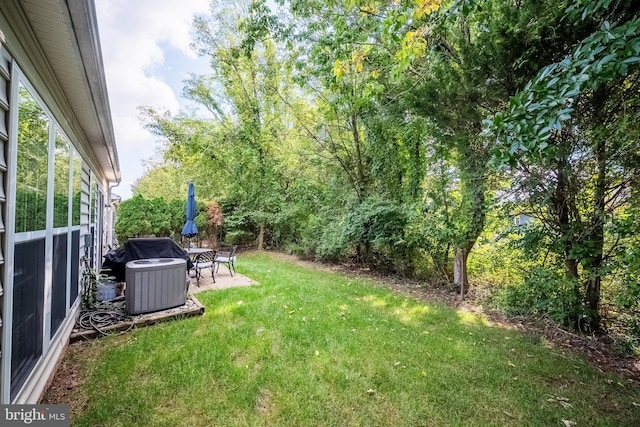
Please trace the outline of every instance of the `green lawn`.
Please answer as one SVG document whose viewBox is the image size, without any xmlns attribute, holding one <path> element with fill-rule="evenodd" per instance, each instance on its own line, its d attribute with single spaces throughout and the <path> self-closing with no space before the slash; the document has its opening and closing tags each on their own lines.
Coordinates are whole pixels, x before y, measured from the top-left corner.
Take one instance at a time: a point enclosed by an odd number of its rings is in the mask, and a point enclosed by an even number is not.
<svg viewBox="0 0 640 427">
<path fill-rule="evenodd" d="M 368 280 L 350 278 L 337 273 L 302 266 L 265 253 L 250 253 L 239 256 L 238 271 L 259 281 L 260 286 L 205 292 L 197 295 L 206 308 L 206 316 L 165 323 L 97 341 L 88 347 L 90 369 L 82 391 L 90 403 L 74 420 L 73 425 L 88 426 L 395 426 L 564 426 L 563 420 L 575 421 L 575 426 L 614 425 L 640 425 L 640 387 L 617 377 L 601 373 L 578 357 L 566 355 L 543 341 L 499 326 L 488 326 L 482 318 L 437 304 L 429 304 L 392 292 Z"/>
</svg>

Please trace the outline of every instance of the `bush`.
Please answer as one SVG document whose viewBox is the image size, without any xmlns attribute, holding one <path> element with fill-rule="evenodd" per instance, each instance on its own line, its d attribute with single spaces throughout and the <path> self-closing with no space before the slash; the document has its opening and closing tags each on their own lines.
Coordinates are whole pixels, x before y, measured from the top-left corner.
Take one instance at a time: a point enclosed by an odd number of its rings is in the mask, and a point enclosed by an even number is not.
<svg viewBox="0 0 640 427">
<path fill-rule="evenodd" d="M 506 286 L 496 291 L 491 301 L 499 308 L 512 315 L 532 315 L 548 317 L 554 321 L 563 325 L 573 327 L 580 324 L 582 320 L 587 318 L 587 309 L 582 305 L 581 286 L 577 279 L 569 278 L 565 274 L 542 267 L 536 267 L 522 284 Z"/>
<path fill-rule="evenodd" d="M 239 230 L 235 229 L 237 230 L 230 231 L 226 233 L 224 241 L 226 244 L 233 245 L 246 246 L 250 246 L 255 244 L 255 236 L 253 233 L 243 230 Z"/>
<path fill-rule="evenodd" d="M 344 225 L 340 222 L 336 222 L 317 229 L 318 233 L 319 239 L 315 248 L 316 259 L 323 261 L 327 261 L 336 262 L 344 259 L 347 255 L 349 251 L 349 243 L 346 239 L 343 231 Z"/>
<path fill-rule="evenodd" d="M 181 236 L 181 231 L 186 219 L 185 212 L 186 201 L 178 199 L 167 201 L 162 198 L 147 199 L 140 195 L 136 195 L 132 198 L 122 202 L 118 210 L 118 219 L 114 228 L 119 241 L 124 242 L 129 238 L 144 235 L 154 235 L 160 237 L 170 237 L 177 241 Z M 202 210 L 204 205 L 198 203 L 198 211 Z M 204 226 L 199 224 L 199 230 L 204 230 Z M 195 221 L 198 222 L 198 216 Z"/>
<path fill-rule="evenodd" d="M 374 267 L 389 267 L 394 270 L 405 271 L 407 262 L 407 244 L 404 238 L 405 230 L 408 220 L 407 210 L 402 204 L 376 197 L 369 197 L 348 212 L 342 224 L 343 239 L 351 245 L 358 248 L 363 261 Z"/>
</svg>

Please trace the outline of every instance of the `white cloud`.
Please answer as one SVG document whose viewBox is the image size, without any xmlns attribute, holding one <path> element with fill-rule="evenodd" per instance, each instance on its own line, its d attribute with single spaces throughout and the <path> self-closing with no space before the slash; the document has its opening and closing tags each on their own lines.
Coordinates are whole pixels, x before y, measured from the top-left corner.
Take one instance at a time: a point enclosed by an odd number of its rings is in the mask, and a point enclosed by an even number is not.
<svg viewBox="0 0 640 427">
<path fill-rule="evenodd" d="M 176 114 L 182 104 L 178 97 L 181 87 L 171 87 L 166 78 L 169 72 L 179 72 L 185 76 L 196 61 L 196 56 L 190 48 L 193 15 L 208 13 L 208 0 L 98 0 L 96 6 L 103 58 L 123 182 L 114 191 L 125 199 L 131 196 L 130 186 L 143 172 L 142 159 L 153 155 L 156 145 L 156 137 L 142 127 L 137 106 L 148 105 L 160 110 L 169 110 Z M 180 52 L 182 60 L 170 64 L 165 62 L 165 53 L 168 46 Z"/>
</svg>

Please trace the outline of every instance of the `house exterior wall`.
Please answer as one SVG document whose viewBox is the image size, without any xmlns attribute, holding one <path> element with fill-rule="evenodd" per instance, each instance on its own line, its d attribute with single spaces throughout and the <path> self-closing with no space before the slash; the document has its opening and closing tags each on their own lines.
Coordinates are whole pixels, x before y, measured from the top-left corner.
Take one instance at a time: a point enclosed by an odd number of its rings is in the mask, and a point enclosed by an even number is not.
<svg viewBox="0 0 640 427">
<path fill-rule="evenodd" d="M 7 164 L 6 159 L 7 157 L 9 133 L 8 135 L 9 113 L 9 101 L 10 95 L 9 91 L 10 79 L 11 59 L 6 50 L 2 46 L 4 39 L 0 35 L 0 177 L 0 268 L 0 362 L 2 361 L 2 352 L 5 350 L 2 338 L 4 334 L 2 332 L 6 323 L 6 314 L 3 308 L 6 295 L 6 271 L 7 271 L 5 259 L 7 237 L 5 224 L 7 216 L 6 190 L 7 176 Z M 0 381 L 3 377 L 2 372 L 2 364 L 0 363 Z"/>
<path fill-rule="evenodd" d="M 99 269 L 102 257 L 103 221 L 104 200 L 110 200 L 109 181 L 96 158 L 95 141 L 89 141 L 48 62 L 48 58 L 19 6 L 3 8 L 0 12 L 0 404 L 17 403 L 35 403 L 39 400 L 63 353 L 80 308 L 81 259 L 87 259 L 87 264 Z M 42 125 L 37 129 L 39 137 L 25 136 L 25 122 L 29 119 Z M 37 180 L 30 175 L 36 168 L 40 174 Z M 10 0 L 6 4 L 14 6 L 20 1 Z M 34 142 L 41 151 L 29 149 Z"/>
</svg>

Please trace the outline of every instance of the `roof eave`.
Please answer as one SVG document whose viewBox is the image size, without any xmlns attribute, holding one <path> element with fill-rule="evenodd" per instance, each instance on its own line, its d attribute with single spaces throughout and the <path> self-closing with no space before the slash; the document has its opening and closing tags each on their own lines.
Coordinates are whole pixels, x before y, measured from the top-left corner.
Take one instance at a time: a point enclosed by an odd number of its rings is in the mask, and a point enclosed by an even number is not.
<svg viewBox="0 0 640 427">
<path fill-rule="evenodd" d="M 86 81 L 92 98 L 90 108 L 94 108 L 95 110 L 101 137 L 90 137 L 87 131 L 89 141 L 98 156 L 98 159 L 108 181 L 117 183 L 121 182 L 120 168 L 115 139 L 103 63 L 94 2 L 83 0 L 68 0 L 67 4 L 75 34 L 78 49 L 84 69 Z"/>
</svg>

